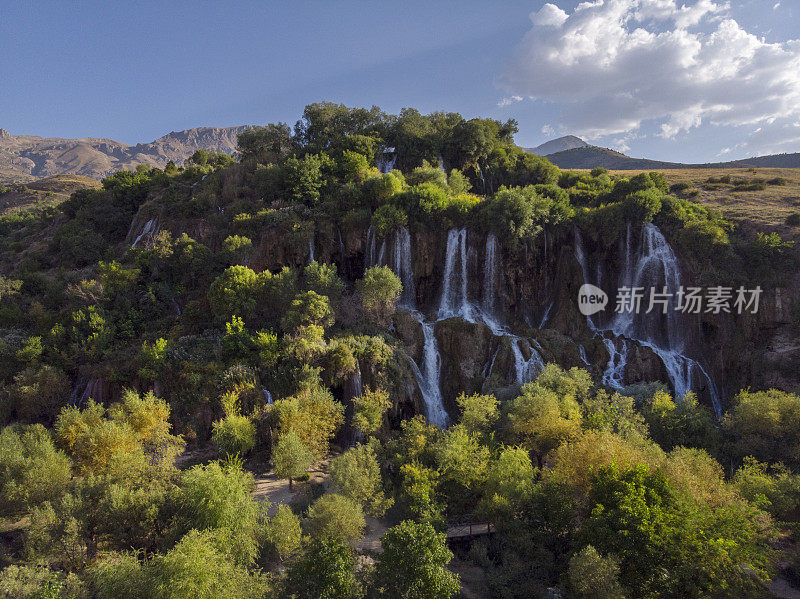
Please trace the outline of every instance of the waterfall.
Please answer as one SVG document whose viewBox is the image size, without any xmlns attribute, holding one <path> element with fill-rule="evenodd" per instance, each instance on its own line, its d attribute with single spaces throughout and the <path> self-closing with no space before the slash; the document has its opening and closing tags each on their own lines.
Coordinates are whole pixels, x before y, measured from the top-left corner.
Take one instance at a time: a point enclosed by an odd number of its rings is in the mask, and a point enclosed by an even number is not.
<svg viewBox="0 0 800 599">
<path fill-rule="evenodd" d="M 479 164 L 479 163 L 476 162 L 475 167 L 476 171 L 481 182 L 483 194 L 486 195 L 486 184 L 483 173 Z"/>
<path fill-rule="evenodd" d="M 458 316 L 469 322 L 475 322 L 472 306 L 469 301 L 468 296 L 467 243 L 467 229 L 451 229 L 448 234 L 446 250 L 446 258 L 443 279 L 443 287 L 438 314 L 440 320 L 446 318 Z"/>
<path fill-rule="evenodd" d="M 377 250 L 377 240 L 373 228 L 370 226 L 367 233 L 367 242 L 365 254 L 365 270 L 371 267 L 384 265 L 383 261 L 385 256 L 386 246 L 385 238 L 381 243 L 380 250 Z"/>
<path fill-rule="evenodd" d="M 588 358 L 585 346 L 583 344 L 579 344 L 578 346 L 581 359 L 584 363 L 587 366 L 591 366 L 591 365 Z"/>
<path fill-rule="evenodd" d="M 149 219 L 145 224 L 140 234 L 136 238 L 130 248 L 130 249 L 134 249 L 141 239 L 146 236 L 151 236 L 155 234 L 156 228 L 157 219 Z"/>
<path fill-rule="evenodd" d="M 499 283 L 501 274 L 498 265 L 498 242 L 496 236 L 492 233 L 488 233 L 486 240 L 483 279 L 483 289 L 481 305 L 482 314 L 487 323 L 493 331 L 499 328 L 496 317 L 496 311 Z"/>
<path fill-rule="evenodd" d="M 544 367 L 544 363 L 540 354 L 532 347 L 528 345 L 530 356 L 526 359 L 523 354 L 521 346 L 524 340 L 518 337 L 512 337 L 512 341 L 511 345 L 515 362 L 515 366 L 516 382 L 521 385 L 532 381 L 538 373 L 542 371 Z"/>
<path fill-rule="evenodd" d="M 399 302 L 401 306 L 413 309 L 416 304 L 416 300 L 415 285 L 411 254 L 411 236 L 409 230 L 405 227 L 396 230 L 394 234 L 393 257 L 392 269 L 401 280 L 403 288 Z"/>
<path fill-rule="evenodd" d="M 394 147 L 389 147 L 384 149 L 380 156 L 376 161 L 376 167 L 384 174 L 393 171 L 397 157 Z"/>
<path fill-rule="evenodd" d="M 603 336 L 602 341 L 609 354 L 609 360 L 603 374 L 602 381 L 604 385 L 617 389 L 622 389 L 625 385 L 624 379 L 625 369 L 627 365 L 628 347 L 628 343 L 626 339 L 620 336 L 617 340 L 620 345 L 619 349 L 614 339 Z"/>
<path fill-rule="evenodd" d="M 554 299 L 547 307 L 543 315 L 538 327 L 539 329 L 543 329 L 549 318 L 549 316 L 554 304 Z"/>
<path fill-rule="evenodd" d="M 262 388 L 262 392 L 265 399 L 268 405 L 273 405 L 274 402 L 273 399 L 271 392 L 265 388 Z"/>
<path fill-rule="evenodd" d="M 438 163 L 438 168 L 444 172 L 445 170 L 443 158 L 440 154 L 437 159 Z"/>
<path fill-rule="evenodd" d="M 627 338 L 653 350 L 663 362 L 677 399 L 692 389 L 697 372 L 705 379 L 715 412 L 721 414 L 720 402 L 716 387 L 705 369 L 694 359 L 684 355 L 686 347 L 685 324 L 682 313 L 674 309 L 674 295 L 682 285 L 679 263 L 673 250 L 656 225 L 647 222 L 643 227 L 636 254 L 633 250 L 632 224 L 628 223 L 625 238 L 625 246 L 619 249 L 624 255 L 622 271 L 619 278 L 619 287 L 644 288 L 647 295 L 651 289 L 666 293 L 665 299 L 666 305 L 660 310 L 656 307 L 647 315 L 647 304 L 649 297 L 642 298 L 642 305 L 637 314 L 635 310 L 616 313 L 609 325 L 602 330 L 615 334 L 618 343 L 603 335 L 603 342 L 610 354 L 610 359 L 603 376 L 603 383 L 618 388 L 623 386 L 628 350 Z M 588 267 L 579 230 L 575 229 L 575 256 L 582 268 L 584 282 L 588 283 Z M 587 317 L 587 323 L 592 330 L 598 330 L 591 317 Z"/>
<path fill-rule="evenodd" d="M 440 385 L 441 358 L 434 332 L 434 324 L 430 322 L 425 322 L 421 314 L 416 313 L 422 327 L 424 342 L 423 347 L 422 368 L 419 368 L 412 358 L 410 361 L 422 396 L 427 418 L 434 425 L 444 427 L 448 424 L 449 418 L 444 406 Z"/>
<path fill-rule="evenodd" d="M 309 253 L 309 259 L 308 263 L 310 264 L 315 261 L 315 254 L 314 237 L 310 238 L 308 243 Z"/>
<path fill-rule="evenodd" d="M 340 259 L 343 263 L 345 258 L 345 254 L 346 254 L 342 236 L 341 231 L 341 227 L 340 229 L 337 225 L 338 241 Z"/>
</svg>

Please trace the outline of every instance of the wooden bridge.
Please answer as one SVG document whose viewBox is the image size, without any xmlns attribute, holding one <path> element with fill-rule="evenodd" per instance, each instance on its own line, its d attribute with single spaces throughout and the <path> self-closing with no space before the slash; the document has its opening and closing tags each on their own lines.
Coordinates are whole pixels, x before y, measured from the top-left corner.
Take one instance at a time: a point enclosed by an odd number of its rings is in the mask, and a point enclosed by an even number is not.
<svg viewBox="0 0 800 599">
<path fill-rule="evenodd" d="M 447 530 L 447 538 L 448 542 L 468 542 L 477 537 L 485 536 L 489 536 L 495 532 L 494 527 L 488 523 L 477 523 L 469 522 L 467 523 L 451 525 Z"/>
</svg>

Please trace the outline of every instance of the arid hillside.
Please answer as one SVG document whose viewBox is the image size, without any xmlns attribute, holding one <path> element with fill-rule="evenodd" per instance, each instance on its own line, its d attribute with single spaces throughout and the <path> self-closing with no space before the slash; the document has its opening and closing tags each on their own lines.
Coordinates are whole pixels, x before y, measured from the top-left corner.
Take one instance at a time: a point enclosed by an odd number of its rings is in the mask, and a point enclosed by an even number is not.
<svg viewBox="0 0 800 599">
<path fill-rule="evenodd" d="M 0 182 L 23 182 L 59 174 L 75 174 L 100 179 L 122 169 L 132 169 L 141 163 L 162 167 L 170 160 L 180 165 L 198 149 L 214 150 L 231 154 L 235 153 L 237 135 L 249 127 L 245 126 L 229 127 L 199 127 L 171 133 L 151 142 L 130 145 L 110 139 L 87 138 L 79 139 L 47 138 L 30 135 L 14 135 L 0 128 Z"/>
</svg>

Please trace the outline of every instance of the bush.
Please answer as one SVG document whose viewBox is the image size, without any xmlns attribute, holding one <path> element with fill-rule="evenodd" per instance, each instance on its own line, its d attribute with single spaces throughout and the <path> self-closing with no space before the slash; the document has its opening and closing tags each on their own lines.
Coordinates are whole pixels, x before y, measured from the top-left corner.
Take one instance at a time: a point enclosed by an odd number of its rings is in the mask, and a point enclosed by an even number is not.
<svg viewBox="0 0 800 599">
<path fill-rule="evenodd" d="M 789 226 L 795 227 L 800 226 L 800 213 L 793 213 L 786 217 L 785 223 Z"/>
<path fill-rule="evenodd" d="M 6 517 L 23 513 L 47 500 L 54 500 L 64 492 L 71 479 L 71 464 L 67 456 L 55 448 L 48 431 L 42 425 L 35 425 L 28 427 L 10 426 L 0 430 L 0 507 L 0 516 Z"/>
<path fill-rule="evenodd" d="M 375 235 L 379 237 L 384 237 L 396 229 L 406 226 L 407 220 L 407 215 L 402 209 L 392 204 L 384 204 L 377 209 L 373 214 L 372 219 L 372 225 Z"/>
<path fill-rule="evenodd" d="M 379 326 L 387 326 L 402 292 L 402 283 L 398 276 L 389 268 L 385 266 L 374 266 L 366 270 L 363 278 L 356 283 L 357 289 L 361 296 L 362 307 L 365 314 L 372 324 Z"/>
<path fill-rule="evenodd" d="M 354 543 L 362 538 L 365 526 L 364 514 L 360 505 L 354 501 L 342 495 L 331 493 L 319 498 L 309 509 L 306 525 L 310 535 L 315 538 L 338 541 L 344 543 Z"/>
<path fill-rule="evenodd" d="M 232 414 L 213 423 L 212 441 L 217 447 L 221 454 L 229 456 L 239 455 L 245 456 L 255 447 L 255 425 L 247 416 Z"/>
</svg>

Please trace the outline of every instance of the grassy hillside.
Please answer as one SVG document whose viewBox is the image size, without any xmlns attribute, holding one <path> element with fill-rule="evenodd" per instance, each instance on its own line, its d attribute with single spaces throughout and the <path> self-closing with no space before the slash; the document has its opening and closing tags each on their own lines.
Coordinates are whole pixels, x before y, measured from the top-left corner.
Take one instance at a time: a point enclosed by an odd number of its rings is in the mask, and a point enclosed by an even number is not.
<svg viewBox="0 0 800 599">
<path fill-rule="evenodd" d="M 80 175 L 58 175 L 23 184 L 19 183 L 0 186 L 0 215 L 6 215 L 17 212 L 24 212 L 32 209 L 58 205 L 65 200 L 74 192 L 80 189 L 93 188 L 97 189 L 101 188 L 101 183 L 94 179 Z"/>
<path fill-rule="evenodd" d="M 800 223 L 793 225 L 787 223 L 793 222 L 791 216 L 800 213 L 800 168 L 786 169 L 771 168 L 757 169 L 686 169 L 666 170 L 664 174 L 676 194 L 721 211 L 726 219 L 751 232 L 767 232 L 776 231 L 784 239 L 800 241 Z M 639 170 L 613 170 L 611 174 L 629 177 L 645 171 Z"/>
</svg>

